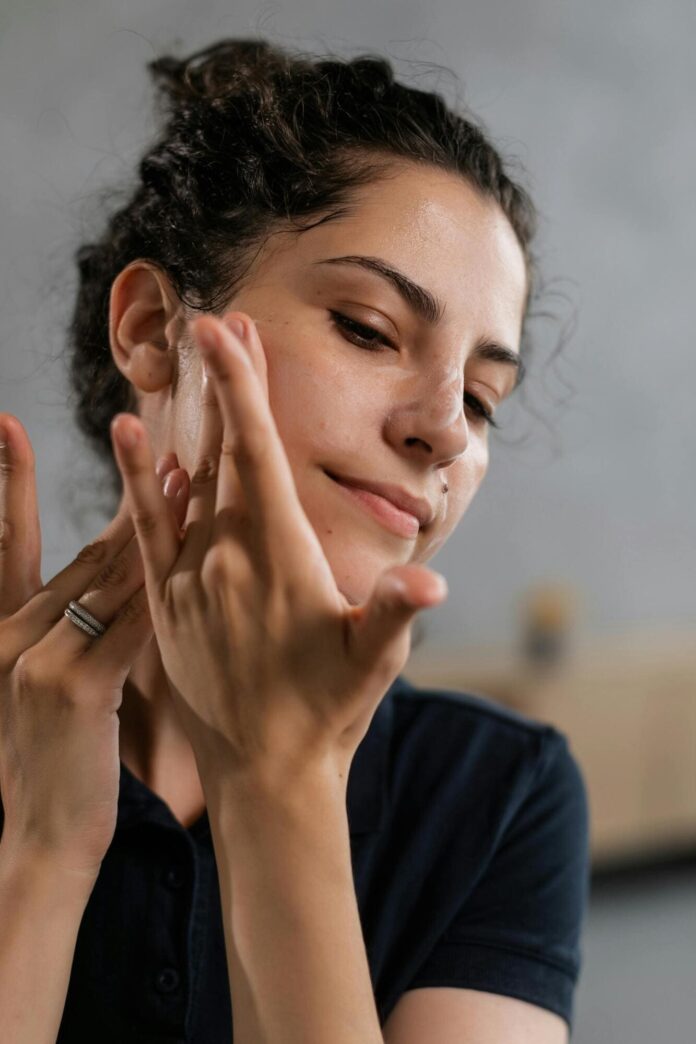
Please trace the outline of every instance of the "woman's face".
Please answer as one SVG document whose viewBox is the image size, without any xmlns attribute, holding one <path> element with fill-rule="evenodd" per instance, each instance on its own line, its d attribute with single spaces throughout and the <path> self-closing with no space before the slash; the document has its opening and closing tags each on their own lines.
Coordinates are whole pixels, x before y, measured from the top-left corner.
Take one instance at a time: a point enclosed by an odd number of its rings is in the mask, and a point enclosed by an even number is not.
<svg viewBox="0 0 696 1044">
<path fill-rule="evenodd" d="M 340 590 L 353 605 L 367 600 L 380 573 L 397 564 L 428 561 L 450 536 L 480 486 L 489 462 L 489 427 L 475 401 L 492 414 L 513 389 L 517 373 L 515 363 L 478 354 L 480 347 L 494 343 L 518 354 L 526 287 L 525 261 L 512 228 L 498 205 L 481 197 L 458 176 L 407 163 L 392 178 L 359 189 L 353 213 L 300 234 L 272 237 L 225 311 L 246 312 L 256 323 L 267 359 L 270 405 L 292 469 L 301 504 L 321 543 Z M 392 530 L 329 474 L 396 486 L 429 503 L 433 518 L 414 532 Z M 190 474 L 194 468 L 201 372 L 196 353 L 182 374 L 172 407 L 170 444 L 156 447 L 160 453 L 174 448 Z M 394 283 L 366 263 L 378 260 L 421 289 L 402 294 Z M 426 314 L 424 291 L 439 303 L 440 318 Z"/>
</svg>

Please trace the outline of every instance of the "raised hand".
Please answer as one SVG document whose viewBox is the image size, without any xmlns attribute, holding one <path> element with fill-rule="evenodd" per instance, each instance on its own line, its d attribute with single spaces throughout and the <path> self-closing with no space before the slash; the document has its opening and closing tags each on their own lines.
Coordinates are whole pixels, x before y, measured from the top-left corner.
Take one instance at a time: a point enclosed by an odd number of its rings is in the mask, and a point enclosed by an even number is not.
<svg viewBox="0 0 696 1044">
<path fill-rule="evenodd" d="M 98 537 L 79 552 L 74 561 L 44 585 L 40 576 L 41 538 L 36 494 L 34 453 L 24 427 L 10 414 L 0 414 L 0 793 L 4 809 L 2 848 L 91 880 L 95 878 L 115 830 L 119 781 L 118 714 L 124 682 L 135 659 L 153 635 L 145 587 L 142 561 L 129 512 L 122 498 L 117 514 Z M 107 628 L 102 637 L 92 638 L 63 615 L 69 601 L 78 600 Z M 173 506 L 165 501 L 172 520 L 172 535 L 177 535 L 186 510 L 186 494 Z M 175 455 L 161 461 L 160 478 L 178 468 Z"/>
<path fill-rule="evenodd" d="M 193 747 L 207 798 L 216 792 L 221 777 L 257 772 L 280 781 L 311 764 L 333 762 L 342 779 L 380 701 L 409 656 L 411 622 L 420 610 L 440 603 L 447 591 L 442 577 L 418 564 L 395 566 L 378 578 L 372 597 L 363 606 L 351 606 L 337 587 L 320 542 L 301 505 L 288 460 L 269 407 L 265 353 L 253 321 L 244 313 L 233 313 L 224 322 L 211 315 L 198 317 L 191 328 L 211 375 L 204 384 L 199 445 L 183 544 L 179 541 L 153 468 L 153 456 L 143 424 L 132 415 L 120 414 L 111 425 L 114 448 L 140 544 L 155 635 L 183 723 Z M 241 323 L 241 340 L 231 331 L 234 320 Z"/>
</svg>

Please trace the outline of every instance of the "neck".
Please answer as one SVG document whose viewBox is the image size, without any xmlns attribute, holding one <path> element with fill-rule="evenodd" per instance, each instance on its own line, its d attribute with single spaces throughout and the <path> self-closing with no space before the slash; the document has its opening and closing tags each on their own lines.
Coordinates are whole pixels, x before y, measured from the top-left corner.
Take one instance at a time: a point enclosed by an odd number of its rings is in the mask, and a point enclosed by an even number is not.
<svg viewBox="0 0 696 1044">
<path fill-rule="evenodd" d="M 120 757 L 129 770 L 167 803 L 179 820 L 193 822 L 206 806 L 192 747 L 178 717 L 170 692 L 157 644 L 154 637 L 134 663 L 124 686 L 122 703 L 119 710 L 120 732 Z"/>
</svg>

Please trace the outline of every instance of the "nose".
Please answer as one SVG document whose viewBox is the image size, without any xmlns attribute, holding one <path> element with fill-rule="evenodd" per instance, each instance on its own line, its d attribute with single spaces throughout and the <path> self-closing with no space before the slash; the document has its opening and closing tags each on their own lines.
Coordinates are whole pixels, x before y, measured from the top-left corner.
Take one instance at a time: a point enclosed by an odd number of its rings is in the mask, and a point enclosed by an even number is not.
<svg viewBox="0 0 696 1044">
<path fill-rule="evenodd" d="M 452 463 L 465 452 L 469 443 L 470 432 L 464 409 L 464 378 L 461 372 L 438 377 L 432 370 L 420 383 L 417 395 L 411 397 L 390 412 L 388 439 L 402 454 L 405 446 L 411 453 L 423 456 L 431 466 L 445 467 Z"/>
</svg>

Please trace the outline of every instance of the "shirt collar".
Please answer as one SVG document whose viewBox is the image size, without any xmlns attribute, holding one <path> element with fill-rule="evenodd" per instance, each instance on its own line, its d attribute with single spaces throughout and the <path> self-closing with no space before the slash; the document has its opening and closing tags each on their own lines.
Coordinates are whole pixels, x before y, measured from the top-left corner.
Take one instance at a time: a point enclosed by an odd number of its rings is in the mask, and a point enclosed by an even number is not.
<svg viewBox="0 0 696 1044">
<path fill-rule="evenodd" d="M 393 724 L 393 696 L 398 689 L 410 685 L 399 675 L 386 691 L 354 756 L 349 773 L 347 788 L 347 809 L 350 835 L 376 832 L 382 827 L 388 804 L 388 776 Z M 124 826 L 144 819 L 153 820 L 172 827 L 176 822 L 166 803 L 143 783 L 121 761 L 118 813 L 118 827 Z M 205 813 L 204 822 L 198 821 L 197 827 L 205 832 L 210 832 Z"/>
</svg>

